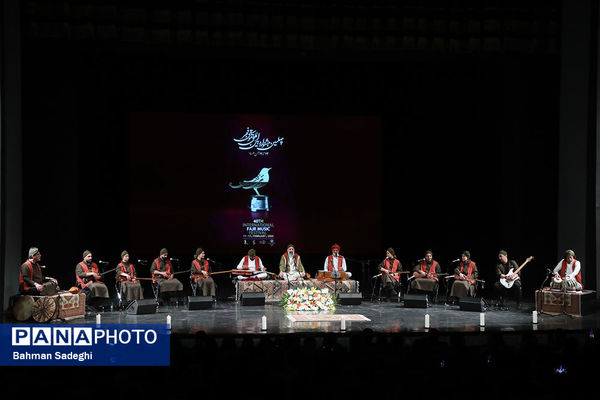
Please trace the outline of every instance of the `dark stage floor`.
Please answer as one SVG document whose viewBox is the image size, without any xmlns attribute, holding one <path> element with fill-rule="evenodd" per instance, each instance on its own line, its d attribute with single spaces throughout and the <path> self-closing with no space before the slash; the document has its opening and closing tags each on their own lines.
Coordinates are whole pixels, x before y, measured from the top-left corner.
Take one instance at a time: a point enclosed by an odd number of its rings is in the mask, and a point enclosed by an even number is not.
<svg viewBox="0 0 600 400">
<path fill-rule="evenodd" d="M 600 342 L 596 338 L 600 324 L 600 311 L 582 317 L 539 315 L 539 324 L 532 324 L 533 303 L 525 303 L 522 310 L 488 310 L 485 314 L 485 328 L 480 327 L 480 312 L 461 311 L 458 306 L 434 305 L 429 308 L 404 308 L 402 303 L 365 302 L 354 306 L 338 306 L 333 316 L 360 314 L 371 321 L 346 321 L 346 331 L 342 332 L 340 321 L 324 322 L 292 322 L 280 305 L 247 306 L 231 301 L 219 301 L 209 310 L 187 310 L 185 306 L 163 306 L 154 314 L 134 315 L 118 312 L 101 312 L 101 323 L 165 323 L 168 315 L 172 317 L 171 367 L 106 367 L 34 369 L 49 386 L 65 374 L 78 374 L 81 369 L 107 384 L 128 378 L 127 388 L 118 388 L 130 393 L 155 395 L 154 377 L 160 377 L 175 392 L 170 398 L 185 398 L 199 390 L 210 395 L 245 396 L 253 394 L 262 398 L 281 398 L 285 394 L 370 398 L 383 396 L 420 398 L 464 398 L 465 394 L 483 393 L 488 395 L 496 390 L 516 396 L 533 390 L 538 395 L 572 394 L 573 386 L 584 392 L 594 385 L 600 351 Z M 4 376 L 19 379 L 22 368 L 0 368 Z M 88 313 L 85 317 L 67 323 L 96 323 L 96 313 Z M 99 393 L 116 394 L 109 386 L 101 385 Z M 430 314 L 430 329 L 424 329 L 424 315 Z M 267 316 L 267 332 L 261 330 L 261 317 Z M 498 382 L 512 381 L 504 387 Z"/>
<path fill-rule="evenodd" d="M 368 329 L 376 333 L 426 332 L 424 325 L 426 313 L 430 315 L 430 328 L 443 332 L 469 332 L 490 331 L 515 332 L 563 330 L 583 330 L 598 329 L 600 325 L 600 311 L 579 317 L 564 315 L 539 314 L 537 325 L 532 322 L 533 303 L 525 303 L 520 311 L 515 308 L 504 310 L 492 307 L 485 312 L 485 329 L 480 328 L 480 313 L 475 311 L 463 311 L 456 305 L 435 304 L 427 308 L 405 308 L 403 303 L 372 302 L 366 301 L 359 305 L 338 305 L 333 315 L 360 314 L 371 321 L 346 321 L 346 332 L 358 332 Z M 208 334 L 225 335 L 261 334 L 261 319 L 263 315 L 267 318 L 267 333 L 274 334 L 305 333 L 330 333 L 341 332 L 341 324 L 340 320 L 323 322 L 292 322 L 283 308 L 275 303 L 268 303 L 264 306 L 243 306 L 240 302 L 226 301 L 219 301 L 209 310 L 188 310 L 186 305 L 161 306 L 156 313 L 137 315 L 117 311 L 100 313 L 102 323 L 135 324 L 166 323 L 167 314 L 171 316 L 173 334 L 192 334 L 202 331 Z M 87 312 L 86 317 L 70 321 L 70 323 L 95 323 L 97 313 Z M 297 314 L 312 315 L 319 314 L 314 312 L 305 312 Z M 320 314 L 332 314 L 326 311 Z M 298 313 L 288 313 L 293 316 Z"/>
</svg>

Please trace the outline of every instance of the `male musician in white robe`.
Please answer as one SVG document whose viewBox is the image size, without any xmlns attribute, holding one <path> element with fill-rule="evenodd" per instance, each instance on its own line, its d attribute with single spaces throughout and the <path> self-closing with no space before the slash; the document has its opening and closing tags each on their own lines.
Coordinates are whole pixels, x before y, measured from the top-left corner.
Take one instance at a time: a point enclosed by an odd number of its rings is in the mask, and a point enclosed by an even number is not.
<svg viewBox="0 0 600 400">
<path fill-rule="evenodd" d="M 581 276 L 581 263 L 575 259 L 575 253 L 571 250 L 565 250 L 564 259 L 559 262 L 553 271 L 555 278 L 561 278 L 567 287 L 574 290 L 581 291 L 583 288 Z"/>
<path fill-rule="evenodd" d="M 352 275 L 351 272 L 348 272 L 345 258 L 339 254 L 341 249 L 338 244 L 331 245 L 332 254 L 326 257 L 324 264 L 324 270 L 329 272 L 338 271 L 344 271 L 346 274 L 346 279 L 350 279 Z"/>
<path fill-rule="evenodd" d="M 295 247 L 292 243 L 287 246 L 286 252 L 281 257 L 279 266 L 280 270 L 280 277 L 287 280 L 299 280 L 305 277 L 305 271 L 301 260 L 299 255 L 295 251 Z"/>
<path fill-rule="evenodd" d="M 239 274 L 235 279 L 242 280 L 262 280 L 267 278 L 266 267 L 264 266 L 260 257 L 256 256 L 256 251 L 253 249 L 249 249 L 247 255 L 242 258 L 237 267 L 237 270 L 248 271 L 252 273 L 248 275 Z"/>
<path fill-rule="evenodd" d="M 509 260 L 506 250 L 500 250 L 498 254 L 498 262 L 496 265 L 496 273 L 498 280 L 494 285 L 494 291 L 498 299 L 499 305 L 503 307 L 506 295 L 510 292 L 514 293 L 516 298 L 516 306 L 518 310 L 520 307 L 522 296 L 522 289 L 520 277 L 520 272 L 516 273 L 515 272 L 518 268 L 518 263 L 514 260 Z M 510 289 L 506 288 L 501 284 L 500 279 L 505 279 L 508 281 L 514 281 Z M 513 274 L 508 274 L 512 268 Z"/>
</svg>

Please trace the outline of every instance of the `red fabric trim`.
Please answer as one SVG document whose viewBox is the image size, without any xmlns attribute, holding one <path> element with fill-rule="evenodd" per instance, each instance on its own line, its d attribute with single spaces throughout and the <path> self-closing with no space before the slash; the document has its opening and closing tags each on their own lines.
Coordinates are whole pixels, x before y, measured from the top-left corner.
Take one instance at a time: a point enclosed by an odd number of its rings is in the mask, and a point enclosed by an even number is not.
<svg viewBox="0 0 600 400">
<path fill-rule="evenodd" d="M 328 258 L 328 269 L 329 271 L 333 271 L 333 255 L 329 255 Z M 342 270 L 343 260 L 343 256 L 339 255 L 338 256 L 338 267 L 337 265 L 338 271 L 341 271 Z"/>
<path fill-rule="evenodd" d="M 438 265 L 437 261 L 433 260 L 432 265 L 430 268 L 429 272 L 426 271 L 427 266 L 426 261 L 422 261 L 420 265 L 420 270 L 429 274 L 435 274 L 436 272 L 436 266 Z M 436 277 L 432 277 L 428 279 L 433 279 L 437 281 L 438 281 L 438 278 Z"/>
<path fill-rule="evenodd" d="M 249 268 L 249 257 L 247 254 L 244 258 L 243 267 L 244 270 L 248 270 Z M 255 256 L 255 263 L 256 271 L 260 270 L 260 258 L 257 256 Z"/>
<path fill-rule="evenodd" d="M 567 263 L 565 259 L 563 259 L 561 267 L 561 276 L 564 280 L 567 267 Z M 576 277 L 575 277 L 577 282 L 583 287 L 581 280 L 581 267 L 580 265 L 580 270 Z M 575 267 L 575 265 L 577 261 L 576 259 L 573 259 L 573 270 Z"/>
<path fill-rule="evenodd" d="M 467 269 L 467 273 L 466 276 L 470 276 L 472 275 L 475 264 L 473 261 L 470 261 Z M 460 273 L 463 273 L 463 270 L 464 266 L 462 260 L 460 263 Z M 468 281 L 472 283 L 476 282 L 475 281 L 474 279 L 465 279 Z"/>
</svg>

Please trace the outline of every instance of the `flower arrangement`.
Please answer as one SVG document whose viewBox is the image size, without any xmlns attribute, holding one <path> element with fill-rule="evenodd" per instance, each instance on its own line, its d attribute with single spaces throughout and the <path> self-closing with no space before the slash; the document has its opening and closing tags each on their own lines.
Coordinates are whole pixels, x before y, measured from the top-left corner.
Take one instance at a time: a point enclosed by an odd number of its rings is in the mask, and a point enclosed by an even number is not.
<svg viewBox="0 0 600 400">
<path fill-rule="evenodd" d="M 335 309 L 335 300 L 328 289 L 318 289 L 314 287 L 304 287 L 300 288 L 287 290 L 282 299 L 281 305 L 288 311 L 319 311 L 324 310 L 331 311 Z"/>
</svg>

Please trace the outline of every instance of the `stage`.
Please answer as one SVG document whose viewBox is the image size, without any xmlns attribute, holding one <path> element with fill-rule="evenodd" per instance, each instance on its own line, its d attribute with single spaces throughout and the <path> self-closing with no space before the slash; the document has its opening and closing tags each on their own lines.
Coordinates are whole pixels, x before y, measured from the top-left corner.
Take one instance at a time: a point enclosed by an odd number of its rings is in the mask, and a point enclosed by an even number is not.
<svg viewBox="0 0 600 400">
<path fill-rule="evenodd" d="M 266 398 L 281 397 L 280 387 L 293 388 L 294 393 L 329 395 L 371 396 L 375 393 L 407 394 L 420 393 L 422 399 L 433 394 L 451 398 L 465 396 L 452 391 L 454 383 L 468 378 L 470 390 L 488 391 L 493 389 L 500 377 L 521 376 L 511 387 L 516 390 L 536 390 L 537 395 L 569 391 L 572 384 L 581 385 L 580 378 L 589 379 L 595 372 L 600 347 L 596 338 L 600 322 L 599 311 L 582 316 L 539 314 L 537 324 L 532 323 L 533 302 L 524 303 L 522 310 L 516 310 L 512 302 L 507 303 L 511 310 L 490 309 L 485 312 L 485 326 L 480 326 L 480 312 L 460 310 L 458 305 L 435 304 L 427 308 L 405 308 L 403 303 L 363 301 L 361 305 L 338 305 L 333 313 L 289 313 L 277 304 L 246 306 L 234 301 L 217 301 L 210 310 L 188 310 L 186 305 L 161 306 L 156 313 L 135 315 L 120 311 L 99 312 L 102 324 L 145 324 L 166 323 L 167 316 L 171 316 L 171 364 L 170 368 L 88 368 L 108 382 L 123 376 L 131 377 L 127 392 L 152 394 L 154 386 L 149 384 L 148 378 L 157 374 L 182 389 L 181 394 L 198 390 L 193 382 L 200 379 L 204 390 L 209 393 L 245 396 L 251 394 Z M 87 312 L 84 318 L 52 323 L 95 324 L 98 312 Z M 293 322 L 301 316 L 334 318 L 334 321 Z M 43 370 L 50 383 L 56 376 L 50 370 Z M 267 317 L 267 330 L 261 330 L 261 318 Z M 430 328 L 424 328 L 425 314 L 430 315 Z M 389 376 L 390 385 L 382 385 L 382 376 Z M 54 371 L 59 375 L 73 368 L 61 368 Z M 348 317 L 344 331 L 341 325 L 342 316 Z M 18 323 L 5 315 L 3 323 Z M 423 386 L 412 382 L 425 379 Z M 2 370 L 10 375 L 18 370 Z"/>
<path fill-rule="evenodd" d="M 99 313 L 103 324 L 153 324 L 166 323 L 167 316 L 171 316 L 172 333 L 185 335 L 203 332 L 210 335 L 285 334 L 357 333 L 367 330 L 376 333 L 424 333 L 434 330 L 445 333 L 468 333 L 488 331 L 509 332 L 551 331 L 558 330 L 575 331 L 596 329 L 600 328 L 600 311 L 579 317 L 570 315 L 538 313 L 538 324 L 533 323 L 532 311 L 536 309 L 534 303 L 523 303 L 521 310 L 517 310 L 513 303 L 508 303 L 508 309 L 501 309 L 492 305 L 485 311 L 484 325 L 480 326 L 480 312 L 461 310 L 458 305 L 434 304 L 426 308 L 406 308 L 402 302 L 392 302 L 364 301 L 359 305 L 337 305 L 334 312 L 287 312 L 278 303 L 267 303 L 263 306 L 244 306 L 241 302 L 231 301 L 216 301 L 210 309 L 198 310 L 189 310 L 186 304 L 160 306 L 155 313 L 135 315 L 122 311 L 86 312 L 85 317 L 66 321 L 55 320 L 51 323 L 95 323 Z M 330 317 L 332 321 L 294 321 L 294 315 L 311 320 L 310 316 Z M 342 332 L 340 318 L 347 316 L 346 329 Z M 261 322 L 263 314 L 267 320 L 267 329 L 262 331 Z M 430 328 L 425 329 L 425 314 L 429 314 Z M 353 315 L 364 316 L 367 320 L 352 320 Z M 14 322 L 5 317 L 5 323 Z"/>
</svg>

